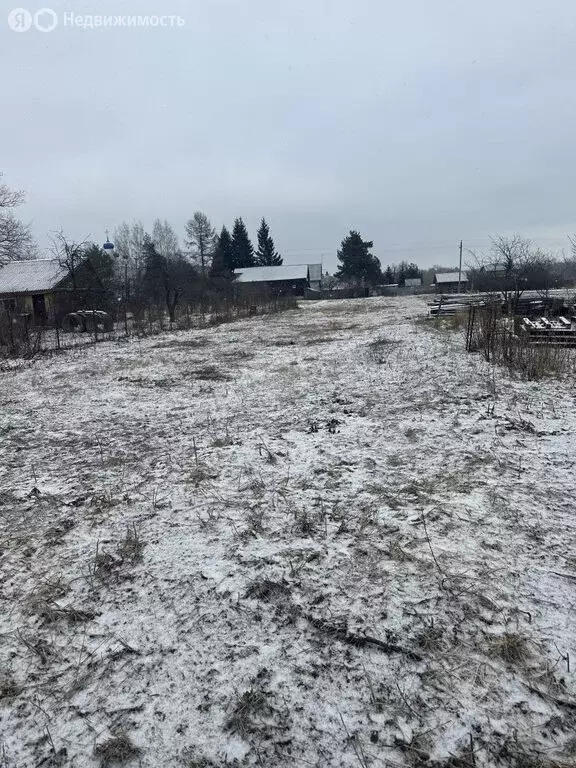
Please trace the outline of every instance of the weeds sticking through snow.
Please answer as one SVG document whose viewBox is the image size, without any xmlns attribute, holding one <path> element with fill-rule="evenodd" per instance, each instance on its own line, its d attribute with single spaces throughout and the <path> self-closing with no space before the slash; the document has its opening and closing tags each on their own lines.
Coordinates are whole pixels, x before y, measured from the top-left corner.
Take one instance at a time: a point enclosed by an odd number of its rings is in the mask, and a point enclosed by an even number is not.
<svg viewBox="0 0 576 768">
<path fill-rule="evenodd" d="M 0 677 L 0 705 L 17 697 L 20 693 L 21 689 L 12 677 Z"/>
<path fill-rule="evenodd" d="M 104 768 L 110 766 L 126 764 L 140 756 L 142 750 L 134 744 L 128 735 L 124 734 L 119 734 L 108 739 L 95 747 L 94 752 L 95 756 L 99 758 L 101 766 Z"/>
<path fill-rule="evenodd" d="M 526 661 L 530 655 L 528 644 L 525 637 L 516 633 L 506 633 L 499 637 L 492 638 L 490 644 L 491 649 L 493 654 L 500 657 L 507 663 L 511 665 L 515 665 L 520 664 Z"/>
<path fill-rule="evenodd" d="M 120 543 L 117 552 L 123 563 L 126 562 L 132 564 L 138 563 L 142 561 L 145 544 L 142 540 L 140 533 L 135 524 L 128 526 L 125 536 Z"/>
</svg>

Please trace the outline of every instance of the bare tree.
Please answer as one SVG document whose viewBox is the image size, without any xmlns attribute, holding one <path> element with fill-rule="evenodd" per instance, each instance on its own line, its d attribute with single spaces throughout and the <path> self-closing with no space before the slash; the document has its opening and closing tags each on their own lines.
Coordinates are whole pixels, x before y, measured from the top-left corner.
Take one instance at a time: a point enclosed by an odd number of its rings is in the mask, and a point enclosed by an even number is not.
<svg viewBox="0 0 576 768">
<path fill-rule="evenodd" d="M 533 248 L 530 240 L 516 234 L 510 237 L 500 236 L 493 238 L 488 255 L 479 256 L 470 250 L 476 264 L 469 267 L 470 275 L 477 290 L 501 292 L 510 309 L 517 310 L 520 298 L 525 290 L 536 290 L 542 295 L 548 295 L 550 289 L 556 285 L 560 278 L 560 265 L 548 254 L 538 248 Z"/>
<path fill-rule="evenodd" d="M 143 253 L 145 232 L 144 227 L 141 221 L 135 221 L 130 224 L 124 222 L 117 227 L 114 234 L 114 238 L 115 250 L 118 256 L 128 261 L 130 265 L 130 270 L 131 274 L 142 273 L 144 268 L 144 257 Z"/>
<path fill-rule="evenodd" d="M 201 212 L 195 212 L 193 216 L 186 224 L 186 244 L 192 263 L 199 267 L 203 279 L 206 275 L 211 262 L 216 243 L 216 232 L 207 216 Z"/>
<path fill-rule="evenodd" d="M 51 235 L 51 252 L 61 267 L 67 269 L 71 280 L 73 292 L 77 292 L 77 282 L 76 277 L 77 269 L 84 259 L 87 250 L 90 244 L 87 238 L 79 242 L 68 239 L 62 230 Z"/>
<path fill-rule="evenodd" d="M 576 235 L 569 235 L 568 237 L 570 244 L 571 248 L 572 258 L 571 260 L 567 260 L 565 256 L 564 261 L 569 261 L 576 262 Z"/>
<path fill-rule="evenodd" d="M 160 219 L 156 219 L 153 225 L 152 238 L 157 250 L 165 259 L 170 260 L 178 258 L 180 254 L 178 238 L 173 228 L 167 220 L 161 221 Z"/>
<path fill-rule="evenodd" d="M 0 266 L 10 261 L 32 258 L 35 254 L 35 245 L 32 238 L 29 225 L 24 224 L 13 215 L 12 209 L 18 206 L 24 202 L 24 196 L 23 192 L 9 188 L 7 184 L 0 184 Z"/>
<path fill-rule="evenodd" d="M 562 253 L 562 262 L 558 265 L 560 280 L 564 287 L 571 287 L 576 285 L 576 235 L 569 236 L 569 240 L 571 247 L 571 256 L 567 256 L 563 248 Z"/>
<path fill-rule="evenodd" d="M 115 254 L 118 258 L 117 265 L 119 279 L 125 282 L 125 293 L 130 294 L 130 285 L 136 287 L 136 293 L 140 291 L 145 270 L 144 244 L 145 232 L 142 221 L 135 221 L 130 224 L 124 222 L 117 227 L 114 234 Z"/>
</svg>

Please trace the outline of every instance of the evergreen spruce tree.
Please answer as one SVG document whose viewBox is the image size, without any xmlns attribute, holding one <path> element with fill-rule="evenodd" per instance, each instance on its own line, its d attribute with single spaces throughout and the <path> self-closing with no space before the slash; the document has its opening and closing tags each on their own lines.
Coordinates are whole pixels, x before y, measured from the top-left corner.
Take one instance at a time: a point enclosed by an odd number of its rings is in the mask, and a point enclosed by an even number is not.
<svg viewBox="0 0 576 768">
<path fill-rule="evenodd" d="M 343 239 L 340 249 L 337 254 L 340 263 L 336 276 L 340 279 L 363 285 L 372 285 L 382 282 L 383 278 L 379 260 L 369 252 L 373 245 L 373 241 L 363 241 L 359 233 L 352 230 L 348 236 Z"/>
<path fill-rule="evenodd" d="M 144 237 L 142 249 L 143 253 L 144 270 L 143 281 L 143 292 L 145 297 L 157 305 L 161 304 L 164 299 L 168 278 L 166 260 L 158 251 L 151 237 L 147 233 Z"/>
<path fill-rule="evenodd" d="M 282 258 L 275 248 L 274 241 L 270 235 L 269 226 L 263 217 L 257 234 L 258 240 L 258 247 L 255 258 L 257 266 L 280 266 L 283 262 Z"/>
<path fill-rule="evenodd" d="M 242 218 L 237 218 L 235 221 L 232 234 L 232 255 L 233 269 L 247 268 L 255 266 L 254 249 L 249 237 L 248 232 Z"/>
<path fill-rule="evenodd" d="M 232 238 L 226 226 L 223 226 L 220 234 L 217 238 L 216 244 L 214 250 L 210 274 L 211 278 L 221 278 L 230 276 L 234 268 L 234 257 L 232 245 Z"/>
</svg>

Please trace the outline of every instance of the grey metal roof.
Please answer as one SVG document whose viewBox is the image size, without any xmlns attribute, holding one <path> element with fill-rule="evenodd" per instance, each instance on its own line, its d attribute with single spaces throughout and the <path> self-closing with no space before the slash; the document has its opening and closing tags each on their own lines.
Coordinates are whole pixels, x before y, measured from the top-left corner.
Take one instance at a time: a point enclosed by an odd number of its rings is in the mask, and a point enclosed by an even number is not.
<svg viewBox="0 0 576 768">
<path fill-rule="evenodd" d="M 0 294 L 39 293 L 45 292 L 54 288 L 68 276 L 68 270 L 60 266 L 57 260 L 51 259 L 19 261 L 11 262 L 0 268 Z"/>
<path fill-rule="evenodd" d="M 461 277 L 459 278 L 459 272 L 450 272 L 448 273 L 437 273 L 435 276 L 435 281 L 438 283 L 458 283 L 460 279 L 460 282 L 468 282 L 467 274 L 464 272 L 461 273 Z"/>
<path fill-rule="evenodd" d="M 268 266 L 236 269 L 234 273 L 237 277 L 237 282 L 245 283 L 252 282 L 262 282 L 281 281 L 300 280 L 308 278 L 308 265 L 283 265 L 281 266 Z"/>
</svg>

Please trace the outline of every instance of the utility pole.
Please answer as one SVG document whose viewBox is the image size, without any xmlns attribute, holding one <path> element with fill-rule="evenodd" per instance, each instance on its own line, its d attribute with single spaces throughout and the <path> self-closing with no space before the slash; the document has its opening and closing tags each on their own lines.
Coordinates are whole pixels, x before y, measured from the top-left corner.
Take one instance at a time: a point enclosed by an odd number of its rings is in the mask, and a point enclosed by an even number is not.
<svg viewBox="0 0 576 768">
<path fill-rule="evenodd" d="M 460 294 L 461 290 L 461 284 L 462 262 L 463 240 L 460 241 L 459 252 L 459 268 L 458 289 L 458 294 Z"/>
</svg>

